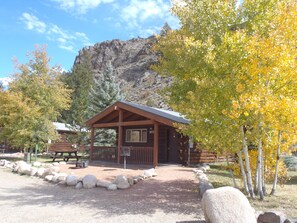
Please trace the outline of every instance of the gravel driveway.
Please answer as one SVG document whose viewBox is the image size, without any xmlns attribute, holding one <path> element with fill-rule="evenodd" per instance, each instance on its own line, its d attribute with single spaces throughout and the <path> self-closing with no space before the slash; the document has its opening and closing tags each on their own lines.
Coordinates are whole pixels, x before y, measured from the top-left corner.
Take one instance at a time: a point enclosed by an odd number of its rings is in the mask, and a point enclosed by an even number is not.
<svg viewBox="0 0 297 223">
<path fill-rule="evenodd" d="M 204 222 L 199 199 L 195 190 L 197 183 L 191 168 L 177 167 L 173 166 L 171 167 L 161 167 L 157 169 L 158 177 L 149 179 L 139 183 L 127 190 L 109 191 L 102 188 L 86 189 L 77 190 L 73 188 L 59 185 L 51 184 L 37 178 L 32 178 L 15 174 L 6 169 L 0 169 L 0 222 L 20 222 L 24 223 L 45 222 L 102 222 L 106 223 L 113 222 L 156 222 L 197 223 Z"/>
</svg>

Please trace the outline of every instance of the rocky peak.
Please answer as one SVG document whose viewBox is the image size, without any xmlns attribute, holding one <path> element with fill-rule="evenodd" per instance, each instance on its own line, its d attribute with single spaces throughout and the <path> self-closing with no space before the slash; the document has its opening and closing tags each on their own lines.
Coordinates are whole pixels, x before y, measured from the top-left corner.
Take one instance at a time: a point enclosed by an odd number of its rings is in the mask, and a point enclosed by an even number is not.
<svg viewBox="0 0 297 223">
<path fill-rule="evenodd" d="M 172 82 L 171 79 L 159 76 L 159 75 L 150 69 L 151 65 L 157 62 L 157 54 L 151 50 L 152 46 L 156 39 L 154 36 L 147 38 L 135 38 L 125 41 L 116 39 L 114 40 L 97 43 L 93 46 L 86 47 L 79 51 L 79 54 L 76 58 L 74 64 L 78 63 L 85 58 L 85 55 L 88 55 L 92 62 L 94 78 L 99 78 L 106 69 L 109 62 L 114 70 L 115 79 L 118 81 L 120 89 L 125 96 L 125 100 L 155 107 L 167 108 L 167 106 L 164 102 L 164 100 L 160 95 L 159 91 Z"/>
</svg>

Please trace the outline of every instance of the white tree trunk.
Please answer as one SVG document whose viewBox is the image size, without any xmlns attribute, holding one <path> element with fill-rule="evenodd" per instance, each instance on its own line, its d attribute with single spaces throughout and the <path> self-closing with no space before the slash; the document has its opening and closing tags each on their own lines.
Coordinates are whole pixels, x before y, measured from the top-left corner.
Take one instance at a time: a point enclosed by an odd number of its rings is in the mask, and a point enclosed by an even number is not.
<svg viewBox="0 0 297 223">
<path fill-rule="evenodd" d="M 264 198 L 263 189 L 262 191 L 263 187 L 263 184 L 262 186 L 263 181 L 262 170 L 263 166 L 262 161 L 262 136 L 260 136 L 258 144 L 258 171 L 257 169 L 258 175 L 258 193 L 260 197 L 261 200 L 265 199 Z"/>
<path fill-rule="evenodd" d="M 248 188 L 246 175 L 242 159 L 242 153 L 240 150 L 237 154 L 239 158 L 239 162 L 240 166 L 241 174 L 243 178 L 244 188 L 247 194 L 249 194 L 249 192 Z"/>
<path fill-rule="evenodd" d="M 244 157 L 245 158 L 246 170 L 247 182 L 249 194 L 250 197 L 254 198 L 254 194 L 252 180 L 252 176 L 250 166 L 248 150 L 246 139 L 244 127 L 242 126 L 241 125 L 242 138 L 242 142 Z"/>
<path fill-rule="evenodd" d="M 278 178 L 279 165 L 280 157 L 280 149 L 282 137 L 282 131 L 279 131 L 278 136 L 278 140 L 277 153 L 277 157 L 275 169 L 275 173 L 272 189 L 270 195 L 274 195 L 275 194 Z"/>
</svg>

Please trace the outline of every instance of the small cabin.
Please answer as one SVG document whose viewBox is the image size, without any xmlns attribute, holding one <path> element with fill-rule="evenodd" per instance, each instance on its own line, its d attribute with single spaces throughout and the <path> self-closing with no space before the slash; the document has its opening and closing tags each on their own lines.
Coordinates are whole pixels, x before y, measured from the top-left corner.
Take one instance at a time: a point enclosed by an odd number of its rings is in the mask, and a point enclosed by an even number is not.
<svg viewBox="0 0 297 223">
<path fill-rule="evenodd" d="M 104 110 L 87 121 L 86 123 L 91 129 L 90 159 L 93 161 L 110 161 L 122 164 L 124 155 L 129 155 L 126 157 L 127 163 L 136 164 L 144 164 L 156 166 L 160 163 L 172 163 L 189 164 L 215 162 L 217 158 L 215 153 L 203 150 L 199 150 L 197 144 L 194 144 L 194 148 L 189 149 L 189 138 L 181 134 L 177 131 L 176 124 L 188 125 L 189 121 L 180 114 L 176 112 L 162 109 L 155 108 L 129 102 L 119 101 Z M 96 129 L 115 129 L 117 137 L 117 142 L 115 146 L 97 146 L 94 139 Z"/>
</svg>

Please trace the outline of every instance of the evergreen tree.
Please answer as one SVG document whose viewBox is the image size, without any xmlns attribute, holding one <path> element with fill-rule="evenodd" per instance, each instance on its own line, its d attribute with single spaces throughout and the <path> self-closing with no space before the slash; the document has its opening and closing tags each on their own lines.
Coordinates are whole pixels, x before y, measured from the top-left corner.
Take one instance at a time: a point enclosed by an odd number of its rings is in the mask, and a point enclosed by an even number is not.
<svg viewBox="0 0 297 223">
<path fill-rule="evenodd" d="M 75 144 L 79 147 L 84 144 L 87 144 L 89 140 L 89 134 L 86 127 L 85 122 L 90 116 L 88 112 L 89 102 L 89 94 L 93 81 L 92 67 L 90 55 L 86 53 L 82 56 L 83 60 L 74 65 L 71 72 L 64 74 L 63 80 L 68 87 L 73 90 L 71 97 L 73 101 L 69 110 L 64 112 L 61 121 L 69 125 L 68 127 L 73 130 L 76 134 L 69 136 L 70 141 Z"/>
<path fill-rule="evenodd" d="M 106 68 L 103 73 L 99 77 L 95 78 L 93 87 L 91 89 L 89 96 L 89 104 L 90 102 L 89 110 L 90 118 L 99 113 L 112 104 L 121 99 L 121 97 L 118 85 L 115 81 L 114 69 L 109 61 Z M 106 131 L 107 130 L 97 130 L 95 133 L 95 142 L 101 145 L 109 145 L 114 144 L 116 139 L 114 131 L 110 130 Z"/>
</svg>

